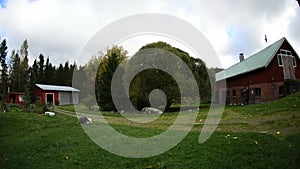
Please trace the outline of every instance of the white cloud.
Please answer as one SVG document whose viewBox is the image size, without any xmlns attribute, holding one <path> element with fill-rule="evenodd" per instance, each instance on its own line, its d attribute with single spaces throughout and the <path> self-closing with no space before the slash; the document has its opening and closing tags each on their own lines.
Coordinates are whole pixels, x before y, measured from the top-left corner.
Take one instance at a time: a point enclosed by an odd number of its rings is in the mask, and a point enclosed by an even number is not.
<svg viewBox="0 0 300 169">
<path fill-rule="evenodd" d="M 80 52 L 86 43 L 95 33 L 106 25 L 123 17 L 147 12 L 156 13 L 161 13 L 175 16 L 185 20 L 196 27 L 205 35 L 215 48 L 224 68 L 238 62 L 238 53 L 244 52 L 246 57 L 255 52 L 265 47 L 264 34 L 268 36 L 269 44 L 279 39 L 285 35 L 298 53 L 300 48 L 299 30 L 300 26 L 299 17 L 300 17 L 299 6 L 295 0 L 288 0 L 284 1 L 280 0 L 243 0 L 212 1 L 196 0 L 187 1 L 181 0 L 168 0 L 164 1 L 158 0 L 141 1 L 137 0 L 121 1 L 114 0 L 108 1 L 88 0 L 84 1 L 80 0 L 37 0 L 33 1 L 25 0 L 8 0 L 5 8 L 0 8 L 0 37 L 7 37 L 10 49 L 18 49 L 25 38 L 28 39 L 30 50 L 30 59 L 31 63 L 40 53 L 50 57 L 51 62 L 55 64 L 63 63 L 68 60 L 72 63 L 80 54 Z M 142 46 L 149 42 L 149 39 L 138 40 L 138 45 L 127 44 L 129 50 L 134 50 L 132 46 Z"/>
</svg>

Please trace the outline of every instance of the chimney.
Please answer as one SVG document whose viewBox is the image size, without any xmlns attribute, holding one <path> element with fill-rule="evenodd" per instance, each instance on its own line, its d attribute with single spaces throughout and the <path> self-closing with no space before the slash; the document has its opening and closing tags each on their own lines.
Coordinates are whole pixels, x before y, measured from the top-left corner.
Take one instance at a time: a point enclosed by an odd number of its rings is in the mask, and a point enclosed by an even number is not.
<svg viewBox="0 0 300 169">
<path fill-rule="evenodd" d="M 240 52 L 239 57 L 240 62 L 242 62 L 244 59 L 244 55 L 245 54 L 241 53 Z"/>
</svg>

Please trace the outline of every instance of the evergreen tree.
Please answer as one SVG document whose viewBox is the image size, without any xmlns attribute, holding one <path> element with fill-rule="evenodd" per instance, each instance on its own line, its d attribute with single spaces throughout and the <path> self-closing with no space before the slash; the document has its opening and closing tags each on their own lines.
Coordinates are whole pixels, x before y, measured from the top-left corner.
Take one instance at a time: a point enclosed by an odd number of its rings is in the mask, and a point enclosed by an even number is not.
<svg viewBox="0 0 300 169">
<path fill-rule="evenodd" d="M 6 62 L 7 50 L 8 49 L 7 46 L 6 39 L 4 39 L 1 43 L 0 49 L 0 53 L 1 71 L 1 85 L 0 87 L 2 95 L 2 101 L 1 105 L 2 107 L 2 111 L 5 111 L 6 109 L 5 101 L 6 95 L 8 84 L 8 67 Z"/>
<path fill-rule="evenodd" d="M 43 54 L 41 54 L 39 55 L 38 70 L 38 76 L 37 74 L 38 79 L 38 83 L 45 83 L 45 79 L 44 68 L 44 58 Z"/>
<path fill-rule="evenodd" d="M 12 65 L 10 71 L 10 90 L 13 91 L 19 91 L 21 83 L 21 60 L 19 56 L 19 53 L 14 50 L 12 52 L 11 59 Z"/>
<path fill-rule="evenodd" d="M 13 50 L 11 56 L 11 62 L 12 62 L 10 66 L 10 87 L 11 91 L 25 92 L 25 87 L 28 81 L 28 68 L 29 70 L 28 61 L 28 45 L 27 40 L 25 40 L 22 45 L 20 51 L 17 51 Z"/>
<path fill-rule="evenodd" d="M 65 78 L 64 75 L 64 69 L 62 64 L 60 64 L 58 68 L 58 70 L 57 68 L 55 75 L 56 73 L 56 84 L 59 85 L 63 85 L 64 83 Z"/>
<path fill-rule="evenodd" d="M 55 67 L 54 65 L 53 67 L 49 60 L 49 56 L 46 61 L 45 70 L 44 72 L 46 77 L 44 82 L 46 83 L 44 84 L 49 84 L 49 85 L 53 84 L 57 84 L 55 82 L 55 70 L 56 72 Z"/>
<path fill-rule="evenodd" d="M 28 57 L 28 44 L 27 40 L 25 40 L 22 45 L 20 51 L 21 56 L 20 69 L 20 82 L 19 91 L 24 92 L 25 92 L 25 88 L 28 82 L 28 71 L 29 67 L 28 62 L 29 62 Z"/>
<path fill-rule="evenodd" d="M 33 103 L 35 100 L 35 92 L 34 94 L 35 88 L 35 84 L 38 83 L 38 65 L 37 60 L 34 60 L 34 62 L 32 66 L 32 67 L 29 68 L 29 85 L 28 83 L 29 95 L 28 93 L 26 94 L 30 96 L 30 101 Z"/>
<path fill-rule="evenodd" d="M 66 61 L 63 69 L 63 73 L 62 75 L 64 79 L 64 80 L 62 84 L 63 85 L 67 86 L 71 86 L 72 84 L 71 74 L 69 64 L 68 60 L 67 63 Z"/>
<path fill-rule="evenodd" d="M 108 49 L 106 54 L 103 59 L 100 63 L 99 68 L 97 72 L 95 86 L 95 90 L 97 102 L 101 110 L 107 111 L 108 110 L 114 110 L 116 109 L 113 103 L 111 93 L 111 83 L 113 75 L 115 71 L 118 66 L 126 57 L 127 52 L 121 47 L 115 46 L 114 46 L 110 49 Z"/>
</svg>

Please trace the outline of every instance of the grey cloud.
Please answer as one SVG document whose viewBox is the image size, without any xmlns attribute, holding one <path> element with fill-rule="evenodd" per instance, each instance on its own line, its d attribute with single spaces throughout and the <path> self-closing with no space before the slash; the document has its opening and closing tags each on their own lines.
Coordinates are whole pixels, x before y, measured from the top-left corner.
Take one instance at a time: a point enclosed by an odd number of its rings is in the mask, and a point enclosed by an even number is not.
<svg viewBox="0 0 300 169">
<path fill-rule="evenodd" d="M 89 39 L 99 30 L 104 26 L 116 20 L 127 16 L 146 12 L 161 13 L 176 16 L 193 24 L 211 40 L 218 41 L 218 37 L 213 36 L 215 28 L 227 32 L 232 30 L 231 37 L 220 47 L 218 53 L 235 57 L 240 52 L 244 52 L 247 56 L 264 47 L 264 34 L 267 34 L 269 38 L 275 41 L 278 35 L 272 35 L 263 26 L 275 22 L 287 11 L 286 9 L 293 6 L 296 0 L 226 0 L 222 1 L 216 0 L 207 1 L 205 0 L 177 1 L 171 0 L 163 1 L 159 0 L 151 1 L 141 1 L 137 0 L 123 1 L 102 1 L 94 0 L 84 1 L 78 0 L 70 1 L 38 0 L 30 2 L 25 0 L 15 0 L 13 1 L 8 1 L 7 8 L 0 10 L 0 27 L 2 36 L 7 36 L 10 49 L 18 49 L 25 38 L 28 39 L 31 56 L 31 62 L 41 53 L 50 57 L 51 62 L 58 64 L 67 60 L 72 61 L 79 56 L 81 50 Z M 286 35 L 293 45 L 300 46 L 299 38 L 299 10 L 296 10 L 297 16 L 290 18 L 290 24 Z"/>
</svg>

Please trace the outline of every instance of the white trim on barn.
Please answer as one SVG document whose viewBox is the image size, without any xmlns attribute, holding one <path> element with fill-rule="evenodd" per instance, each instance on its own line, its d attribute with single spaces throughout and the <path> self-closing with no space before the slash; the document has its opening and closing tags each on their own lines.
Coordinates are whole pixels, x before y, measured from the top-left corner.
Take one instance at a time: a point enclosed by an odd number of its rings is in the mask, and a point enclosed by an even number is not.
<svg viewBox="0 0 300 169">
<path fill-rule="evenodd" d="M 47 90 L 48 91 L 64 91 L 75 92 L 79 92 L 80 90 L 74 88 L 69 86 L 64 86 L 52 85 L 36 84 L 36 86 L 45 91 Z"/>
<path fill-rule="evenodd" d="M 64 105 L 79 104 L 79 94 L 80 90 L 74 88 L 69 86 L 62 86 L 52 85 L 36 84 L 36 85 L 42 92 L 44 96 L 42 96 L 46 99 L 44 100 L 48 105 L 48 102 L 47 95 L 51 94 L 53 95 L 53 99 L 52 104 Z"/>
<path fill-rule="evenodd" d="M 55 97 L 54 93 L 45 93 L 45 101 L 47 105 L 49 104 L 54 105 L 55 103 L 55 101 L 54 97 Z M 52 95 L 52 101 L 48 101 L 48 96 L 46 95 Z"/>
</svg>

